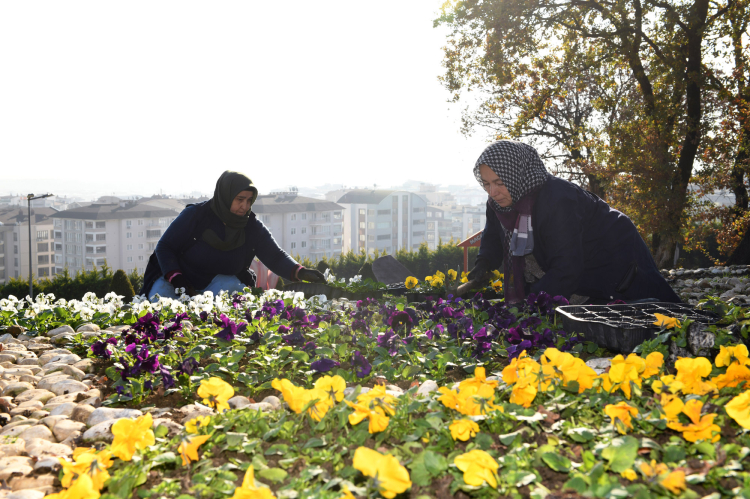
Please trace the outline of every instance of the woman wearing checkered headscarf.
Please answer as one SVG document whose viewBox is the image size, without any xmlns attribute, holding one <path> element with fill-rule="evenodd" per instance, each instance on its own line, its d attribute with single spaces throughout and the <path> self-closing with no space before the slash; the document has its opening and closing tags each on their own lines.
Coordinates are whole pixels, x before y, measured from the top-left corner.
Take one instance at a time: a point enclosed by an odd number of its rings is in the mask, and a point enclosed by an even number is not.
<svg viewBox="0 0 750 499">
<path fill-rule="evenodd" d="M 506 303 L 522 302 L 527 293 L 544 291 L 553 296 L 561 295 L 567 298 L 575 294 L 589 297 L 591 302 L 609 302 L 619 299 L 628 301 L 650 298 L 671 302 L 681 301 L 660 274 L 646 245 L 627 216 L 611 208 L 597 196 L 568 181 L 553 176 L 546 169 L 534 147 L 514 141 L 502 140 L 487 147 L 474 165 L 474 175 L 488 193 L 486 225 L 474 269 L 469 273 L 472 279 L 503 265 L 505 280 L 504 286 Z M 525 255 L 533 255 L 546 275 L 528 288 L 524 280 Z"/>
</svg>

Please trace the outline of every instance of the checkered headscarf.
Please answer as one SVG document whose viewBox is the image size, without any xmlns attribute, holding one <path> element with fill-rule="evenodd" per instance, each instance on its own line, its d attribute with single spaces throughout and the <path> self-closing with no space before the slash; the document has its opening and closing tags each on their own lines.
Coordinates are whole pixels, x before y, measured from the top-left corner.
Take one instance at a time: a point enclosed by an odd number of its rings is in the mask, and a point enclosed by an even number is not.
<svg viewBox="0 0 750 499">
<path fill-rule="evenodd" d="M 519 142 L 507 140 L 501 140 L 487 147 L 476 162 L 474 169 L 475 176 L 482 186 L 482 181 L 479 168 L 483 163 L 491 168 L 493 172 L 499 176 L 511 195 L 514 205 L 524 196 L 544 184 L 550 175 L 541 160 L 537 152 L 533 147 Z M 513 206 L 503 208 L 490 198 L 489 202 L 497 212 L 508 212 L 514 210 Z"/>
</svg>

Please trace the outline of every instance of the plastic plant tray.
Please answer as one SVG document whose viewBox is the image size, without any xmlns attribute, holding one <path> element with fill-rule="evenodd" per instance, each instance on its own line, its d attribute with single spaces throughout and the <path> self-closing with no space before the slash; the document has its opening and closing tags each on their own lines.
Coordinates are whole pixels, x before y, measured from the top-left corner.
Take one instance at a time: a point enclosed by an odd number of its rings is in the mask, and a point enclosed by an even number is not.
<svg viewBox="0 0 750 499">
<path fill-rule="evenodd" d="M 718 316 L 712 312 L 695 309 L 685 304 L 661 302 L 609 305 L 569 305 L 556 308 L 562 319 L 562 328 L 567 332 L 583 333 L 586 341 L 591 341 L 613 352 L 629 353 L 645 340 L 653 339 L 661 328 L 653 324 L 656 320 L 655 313 L 677 318 L 681 320 L 688 319 L 705 324 L 713 324 L 720 320 Z"/>
</svg>

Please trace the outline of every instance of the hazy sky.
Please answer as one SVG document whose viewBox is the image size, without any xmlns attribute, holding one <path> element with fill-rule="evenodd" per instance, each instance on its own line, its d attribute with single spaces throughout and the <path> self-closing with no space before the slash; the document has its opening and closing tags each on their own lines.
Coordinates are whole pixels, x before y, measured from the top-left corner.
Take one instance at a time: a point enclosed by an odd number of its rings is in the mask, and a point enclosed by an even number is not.
<svg viewBox="0 0 750 499">
<path fill-rule="evenodd" d="M 439 82 L 446 31 L 431 27 L 443 0 L 323 1 L 262 2 L 253 0 L 211 2 L 177 1 L 94 1 L 1 2 L 0 10 L 0 194 L 50 191 L 59 194 L 132 194 L 212 192 L 217 177 L 225 168 L 246 172 L 263 193 L 277 187 L 343 183 L 348 185 L 399 184 L 408 178 L 446 184 L 472 184 L 471 167 L 485 145 L 485 136 L 466 138 L 460 134 L 460 108 L 446 102 L 449 95 Z"/>
</svg>

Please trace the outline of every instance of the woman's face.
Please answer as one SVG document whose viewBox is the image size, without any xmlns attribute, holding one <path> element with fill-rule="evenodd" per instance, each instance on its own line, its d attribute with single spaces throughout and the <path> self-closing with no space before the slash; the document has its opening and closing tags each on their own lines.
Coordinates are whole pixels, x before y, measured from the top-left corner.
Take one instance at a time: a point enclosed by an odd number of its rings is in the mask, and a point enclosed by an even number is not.
<svg viewBox="0 0 750 499">
<path fill-rule="evenodd" d="M 513 204 L 513 200 L 507 188 L 499 177 L 489 166 L 482 164 L 479 169 L 483 187 L 490 197 L 500 206 L 504 208 L 509 207 Z"/>
<path fill-rule="evenodd" d="M 241 191 L 234 199 L 231 206 L 230 210 L 233 214 L 241 216 L 245 216 L 247 214 L 251 207 L 254 195 L 253 191 Z"/>
</svg>

